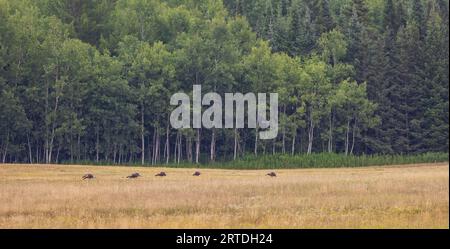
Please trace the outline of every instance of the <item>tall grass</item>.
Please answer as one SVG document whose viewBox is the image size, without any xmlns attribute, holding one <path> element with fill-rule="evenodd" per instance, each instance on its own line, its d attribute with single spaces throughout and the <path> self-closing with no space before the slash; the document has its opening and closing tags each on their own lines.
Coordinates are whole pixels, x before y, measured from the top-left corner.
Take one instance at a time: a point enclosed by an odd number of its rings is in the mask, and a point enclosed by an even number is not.
<svg viewBox="0 0 450 249">
<path fill-rule="evenodd" d="M 351 167 L 357 167 L 381 165 L 413 164 L 420 163 L 449 162 L 449 157 L 448 153 L 428 153 L 413 155 L 371 155 L 347 156 L 343 154 L 321 153 L 308 155 L 304 154 L 291 156 L 282 154 L 257 156 L 251 155 L 246 156 L 236 161 L 227 163 L 223 166 L 234 168 L 261 169 L 274 168 L 328 168 Z"/>
<path fill-rule="evenodd" d="M 424 163 L 449 162 L 449 154 L 440 152 L 428 152 L 428 153 L 409 155 L 353 155 L 347 156 L 343 154 L 323 153 L 318 153 L 309 155 L 303 154 L 294 156 L 285 154 L 265 155 L 246 155 L 234 161 L 195 164 L 188 162 L 183 162 L 179 164 L 171 163 L 167 164 L 143 165 L 147 167 L 158 167 L 189 168 L 209 168 L 232 169 L 284 169 L 307 168 L 328 168 L 351 167 L 359 167 L 381 165 L 388 165 L 411 164 Z M 96 165 L 115 165 L 110 162 L 99 162 L 95 163 L 91 161 L 82 161 L 75 164 Z M 120 164 L 126 166 L 141 166 L 141 164 L 135 163 L 130 163 L 126 164 Z M 68 164 L 71 162 L 64 162 Z"/>
</svg>

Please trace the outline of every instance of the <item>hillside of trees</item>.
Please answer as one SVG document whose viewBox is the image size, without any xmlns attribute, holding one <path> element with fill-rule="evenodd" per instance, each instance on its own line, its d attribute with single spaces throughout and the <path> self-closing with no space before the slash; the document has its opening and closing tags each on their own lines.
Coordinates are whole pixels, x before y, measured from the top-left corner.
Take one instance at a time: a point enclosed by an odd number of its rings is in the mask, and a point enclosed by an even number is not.
<svg viewBox="0 0 450 249">
<path fill-rule="evenodd" d="M 248 154 L 280 154 L 293 155 L 317 153 L 368 154 L 416 154 L 428 152 L 446 152 L 449 148 L 449 0 L 186 0 L 0 0 L 0 162 L 54 163 L 79 161 L 154 164 L 180 162 L 204 162 L 233 160 Z M 277 92 L 279 96 L 279 136 L 272 140 L 258 140 L 255 129 L 171 129 L 168 116 L 175 106 L 169 106 L 170 95 L 182 91 L 190 93 L 194 84 L 201 84 L 203 93 L 212 91 L 222 94 L 226 92 Z"/>
</svg>

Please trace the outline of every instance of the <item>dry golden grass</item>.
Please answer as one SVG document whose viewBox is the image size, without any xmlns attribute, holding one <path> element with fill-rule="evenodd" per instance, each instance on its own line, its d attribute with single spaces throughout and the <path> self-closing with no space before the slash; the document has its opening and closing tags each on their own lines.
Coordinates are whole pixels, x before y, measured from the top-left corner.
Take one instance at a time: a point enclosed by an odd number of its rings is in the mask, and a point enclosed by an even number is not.
<svg viewBox="0 0 450 249">
<path fill-rule="evenodd" d="M 190 176 L 195 169 L 180 169 L 36 165 L 0 165 L 0 228 L 449 228 L 449 165 L 439 164 L 375 167 L 344 169 L 323 169 L 277 170 L 278 177 L 272 178 L 265 176 L 266 171 L 220 170 L 203 170 L 200 177 Z M 123 177 L 135 171 L 140 172 L 144 177 L 131 180 Z M 81 176 L 88 172 L 95 174 L 98 179 L 82 181 Z M 165 170 L 169 176 L 162 178 L 153 177 L 160 170 Z"/>
</svg>

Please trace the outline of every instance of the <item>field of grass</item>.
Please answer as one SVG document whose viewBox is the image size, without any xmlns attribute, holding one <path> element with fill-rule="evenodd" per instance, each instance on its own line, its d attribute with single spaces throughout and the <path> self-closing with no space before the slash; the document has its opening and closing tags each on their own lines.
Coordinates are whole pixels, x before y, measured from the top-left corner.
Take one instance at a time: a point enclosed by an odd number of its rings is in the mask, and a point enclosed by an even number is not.
<svg viewBox="0 0 450 249">
<path fill-rule="evenodd" d="M 199 177 L 191 176 L 195 169 L 120 167 L 67 166 L 57 165 L 14 165 L 0 164 L 0 228 L 445 228 L 449 229 L 449 163 L 438 163 L 356 168 L 282 169 L 276 170 L 278 177 L 266 177 L 267 170 L 246 170 L 202 169 Z M 138 171 L 144 176 L 137 179 L 125 179 L 128 174 Z M 97 177 L 92 180 L 81 180 L 82 175 L 89 172 Z M 159 178 L 153 175 L 162 170 L 167 173 L 167 177 Z"/>
</svg>

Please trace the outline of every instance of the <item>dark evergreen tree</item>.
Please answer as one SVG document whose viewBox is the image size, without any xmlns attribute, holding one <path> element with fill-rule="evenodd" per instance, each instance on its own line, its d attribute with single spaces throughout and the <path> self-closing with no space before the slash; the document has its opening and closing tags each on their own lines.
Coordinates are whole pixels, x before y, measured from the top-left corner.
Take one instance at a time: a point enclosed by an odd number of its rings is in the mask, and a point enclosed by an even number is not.
<svg viewBox="0 0 450 249">
<path fill-rule="evenodd" d="M 365 26 L 369 24 L 369 22 L 368 9 L 364 0 L 353 0 L 353 7 L 356 12 L 356 14 L 360 23 Z"/>
<path fill-rule="evenodd" d="M 331 16 L 328 0 L 317 0 L 316 5 L 317 12 L 315 21 L 317 34 L 318 35 L 320 36 L 320 34 L 327 32 L 333 29 L 334 27 L 334 22 Z"/>
<path fill-rule="evenodd" d="M 289 35 L 290 33 L 290 42 L 289 55 L 301 55 L 308 54 L 314 49 L 315 45 L 315 38 L 314 34 L 315 32 L 311 17 L 311 13 L 309 7 L 301 1 L 297 1 L 297 3 L 292 6 L 291 11 L 291 16 Z"/>
<path fill-rule="evenodd" d="M 420 39 L 424 39 L 426 31 L 426 25 L 425 14 L 424 9 L 422 4 L 422 0 L 413 0 L 412 3 L 412 7 L 411 20 L 414 21 L 419 29 L 420 33 Z"/>
<path fill-rule="evenodd" d="M 422 137 L 422 142 L 421 146 L 417 148 L 417 152 L 430 151 L 448 151 L 449 147 L 448 131 L 449 127 L 449 65 L 448 20 L 443 19 L 446 15 L 440 16 L 436 7 L 430 14 L 424 51 L 425 69 L 425 81 L 423 87 L 422 97 L 419 104 L 424 110 L 423 116 L 417 124 L 421 129 L 416 136 Z"/>
</svg>

